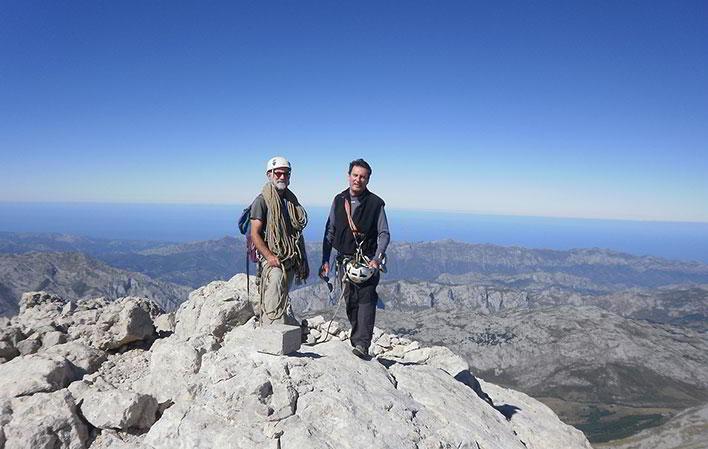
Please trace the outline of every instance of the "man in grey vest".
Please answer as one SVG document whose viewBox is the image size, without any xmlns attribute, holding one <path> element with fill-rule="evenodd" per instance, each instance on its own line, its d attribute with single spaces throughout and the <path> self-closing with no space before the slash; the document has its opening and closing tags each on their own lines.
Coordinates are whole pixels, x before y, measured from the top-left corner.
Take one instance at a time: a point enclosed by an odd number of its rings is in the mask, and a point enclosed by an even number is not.
<svg viewBox="0 0 708 449">
<path fill-rule="evenodd" d="M 349 188 L 335 196 L 331 207 L 323 241 L 323 254 L 320 275 L 327 276 L 330 270 L 329 262 L 332 246 L 337 250 L 338 271 L 342 278 L 348 318 L 352 327 L 350 340 L 354 354 L 364 359 L 369 359 L 369 348 L 372 339 L 378 295 L 376 291 L 380 276 L 379 272 L 390 238 L 390 234 L 384 208 L 385 202 L 367 188 L 372 171 L 370 166 L 363 158 L 350 162 L 348 176 Z"/>
<path fill-rule="evenodd" d="M 260 305 L 257 314 L 261 324 L 281 323 L 285 324 L 298 325 L 292 318 L 288 296 L 294 277 L 304 281 L 309 276 L 309 271 L 302 232 L 307 223 L 307 215 L 305 210 L 299 203 L 297 198 L 289 189 L 291 170 L 290 162 L 283 157 L 277 156 L 267 161 L 266 174 L 268 181 L 264 186 L 261 193 L 253 202 L 250 209 L 251 225 L 251 238 L 260 256 Z"/>
</svg>

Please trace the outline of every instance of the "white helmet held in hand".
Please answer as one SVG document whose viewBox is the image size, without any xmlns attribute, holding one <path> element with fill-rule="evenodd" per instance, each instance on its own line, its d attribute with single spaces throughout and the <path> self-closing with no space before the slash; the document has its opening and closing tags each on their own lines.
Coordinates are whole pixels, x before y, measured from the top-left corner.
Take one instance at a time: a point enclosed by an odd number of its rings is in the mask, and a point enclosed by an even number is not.
<svg viewBox="0 0 708 449">
<path fill-rule="evenodd" d="M 354 262 L 352 259 L 345 264 L 345 273 L 348 279 L 354 283 L 358 284 L 366 281 L 372 277 L 376 273 L 376 269 L 369 267 L 366 263 L 358 262 Z"/>
<path fill-rule="evenodd" d="M 286 168 L 289 170 L 291 169 L 291 165 L 289 161 L 285 158 L 281 156 L 277 156 L 268 160 L 266 168 L 266 172 L 279 168 Z"/>
</svg>

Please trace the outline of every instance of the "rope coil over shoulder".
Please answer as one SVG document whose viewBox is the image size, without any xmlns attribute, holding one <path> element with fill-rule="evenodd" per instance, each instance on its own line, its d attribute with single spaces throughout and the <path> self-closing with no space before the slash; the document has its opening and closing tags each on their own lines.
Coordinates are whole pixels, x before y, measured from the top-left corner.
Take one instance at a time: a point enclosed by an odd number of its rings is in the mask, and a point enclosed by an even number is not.
<svg viewBox="0 0 708 449">
<path fill-rule="evenodd" d="M 282 293 L 288 290 L 287 270 L 293 267 L 297 270 L 297 277 L 304 280 L 304 276 L 307 271 L 307 261 L 303 253 L 301 245 L 302 233 L 308 222 L 306 210 L 300 204 L 296 196 L 287 188 L 284 197 L 286 202 L 288 221 L 285 219 L 282 208 L 282 199 L 274 185 L 268 181 L 263 188 L 262 192 L 267 208 L 267 217 L 264 237 L 270 251 L 277 257 L 280 262 L 283 273 L 277 289 L 279 300 L 276 310 L 265 310 L 264 303 L 265 286 L 268 282 L 260 281 L 260 303 L 261 313 L 272 321 L 281 318 L 287 309 L 287 300 L 288 296 Z M 267 280 L 273 268 L 266 264 L 263 268 L 262 276 Z"/>
</svg>

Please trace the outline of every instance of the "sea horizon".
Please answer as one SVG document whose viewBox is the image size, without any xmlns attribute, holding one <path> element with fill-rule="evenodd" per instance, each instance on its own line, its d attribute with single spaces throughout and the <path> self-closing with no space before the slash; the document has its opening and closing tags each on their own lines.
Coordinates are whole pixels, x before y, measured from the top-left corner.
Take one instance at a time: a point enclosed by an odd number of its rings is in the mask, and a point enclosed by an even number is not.
<svg viewBox="0 0 708 449">
<path fill-rule="evenodd" d="M 451 239 L 463 242 L 543 249 L 567 250 L 581 248 L 603 248 L 641 256 L 654 256 L 680 260 L 708 263 L 708 223 L 696 222 L 578 218 L 485 214 L 454 211 L 416 210 L 386 208 L 393 241 L 417 242 Z M 0 202 L 0 231 L 13 232 L 56 233 L 79 235 L 94 238 L 184 242 L 215 239 L 238 234 L 236 223 L 245 204 L 115 203 L 83 202 L 6 202 Z M 321 240 L 329 207 L 308 206 L 309 222 L 304 234 L 307 240 Z"/>
</svg>

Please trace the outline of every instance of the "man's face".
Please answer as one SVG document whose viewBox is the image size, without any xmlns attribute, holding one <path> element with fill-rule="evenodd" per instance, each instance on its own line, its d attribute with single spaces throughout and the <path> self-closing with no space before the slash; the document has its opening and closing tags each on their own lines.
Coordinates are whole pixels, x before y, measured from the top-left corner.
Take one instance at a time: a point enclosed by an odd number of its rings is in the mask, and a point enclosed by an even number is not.
<svg viewBox="0 0 708 449">
<path fill-rule="evenodd" d="M 268 177 L 278 191 L 283 191 L 289 186 L 290 180 L 290 170 L 286 168 L 278 168 L 268 172 Z"/>
<path fill-rule="evenodd" d="M 365 190 L 367 185 L 369 181 L 369 172 L 366 168 L 358 166 L 354 166 L 348 176 L 348 180 L 350 188 L 352 194 L 357 195 L 361 194 Z"/>
</svg>

